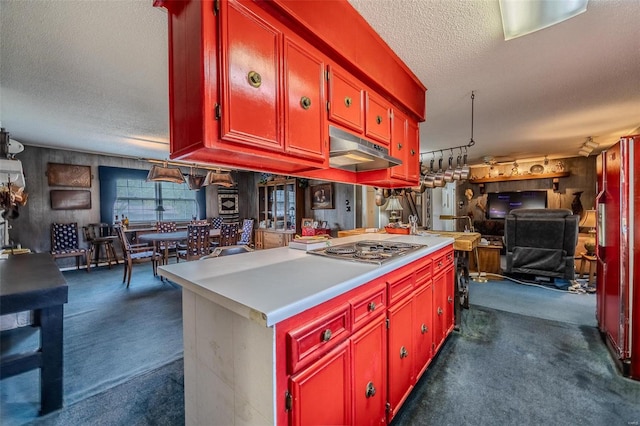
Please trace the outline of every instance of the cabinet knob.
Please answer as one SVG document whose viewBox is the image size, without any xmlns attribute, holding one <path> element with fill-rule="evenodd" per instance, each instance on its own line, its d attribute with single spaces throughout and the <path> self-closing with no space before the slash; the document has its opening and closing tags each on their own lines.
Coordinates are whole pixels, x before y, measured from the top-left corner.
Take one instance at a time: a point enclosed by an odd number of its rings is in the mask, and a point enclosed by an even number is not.
<svg viewBox="0 0 640 426">
<path fill-rule="evenodd" d="M 438 315 L 442 315 L 443 313 L 443 309 L 440 307 L 438 307 L 437 312 Z"/>
<path fill-rule="evenodd" d="M 413 149 L 412 148 L 410 152 L 411 156 L 415 156 L 415 150 Z"/>
<path fill-rule="evenodd" d="M 309 97 L 303 96 L 300 101 L 302 108 L 306 110 L 310 108 L 311 104 L 311 100 Z"/>
<path fill-rule="evenodd" d="M 376 305 L 375 302 L 371 302 L 370 304 L 369 302 L 368 309 L 371 313 L 372 312 L 376 309 Z"/>
<path fill-rule="evenodd" d="M 407 357 L 408 357 L 408 352 L 407 350 L 403 345 L 400 350 L 400 357 L 401 359 Z"/>
<path fill-rule="evenodd" d="M 345 96 L 344 101 L 346 107 L 350 107 L 352 104 L 352 99 L 350 97 L 346 97 Z"/>
<path fill-rule="evenodd" d="M 376 115 L 376 120 L 377 124 L 381 124 L 383 120 L 382 116 L 378 115 L 377 117 Z"/>
<path fill-rule="evenodd" d="M 376 394 L 376 390 L 374 386 L 373 382 L 368 382 L 366 386 L 366 393 L 365 391 L 366 398 L 368 398 L 372 397 Z"/>
<path fill-rule="evenodd" d="M 439 261 L 437 265 L 439 268 L 443 266 L 443 262 L 441 261 Z"/>
<path fill-rule="evenodd" d="M 322 341 L 325 342 L 329 341 L 331 339 L 332 333 L 330 329 L 326 329 L 322 334 Z"/>
<path fill-rule="evenodd" d="M 422 324 L 421 327 L 421 333 L 424 334 L 428 332 L 428 327 L 424 324 Z"/>
<path fill-rule="evenodd" d="M 257 88 L 260 87 L 261 83 L 261 78 L 260 74 L 254 71 L 250 71 L 247 76 L 249 84 L 253 87 Z"/>
<path fill-rule="evenodd" d="M 452 296 L 448 296 L 447 300 L 449 304 L 450 303 L 453 303 L 453 299 Z"/>
<path fill-rule="evenodd" d="M 402 149 L 402 144 L 400 143 L 397 144 L 397 149 L 400 150 Z"/>
</svg>

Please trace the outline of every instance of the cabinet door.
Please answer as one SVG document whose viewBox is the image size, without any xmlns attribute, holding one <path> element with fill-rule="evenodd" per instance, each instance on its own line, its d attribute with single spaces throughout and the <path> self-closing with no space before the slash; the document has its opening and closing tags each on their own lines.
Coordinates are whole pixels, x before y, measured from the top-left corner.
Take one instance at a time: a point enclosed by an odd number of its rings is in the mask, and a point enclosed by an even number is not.
<svg viewBox="0 0 640 426">
<path fill-rule="evenodd" d="M 406 155 L 406 166 L 407 180 L 410 182 L 414 182 L 418 181 L 420 175 L 419 166 L 419 149 L 420 151 L 419 142 L 419 127 L 416 121 L 409 119 L 407 122 Z"/>
<path fill-rule="evenodd" d="M 294 40 L 290 38 L 285 38 L 284 50 L 285 84 L 283 92 L 285 97 L 285 131 L 286 151 L 294 155 L 316 160 L 320 163 L 328 163 L 328 155 L 326 151 L 328 144 L 325 140 L 324 111 L 324 75 L 325 63 L 319 52 L 301 40 Z"/>
<path fill-rule="evenodd" d="M 390 171 L 390 176 L 393 178 L 407 180 L 407 161 L 405 153 L 408 149 L 406 141 L 407 140 L 408 124 L 408 118 L 399 111 L 394 110 L 391 122 L 392 128 L 390 151 L 391 156 L 402 160 L 402 164 L 391 168 Z"/>
<path fill-rule="evenodd" d="M 351 413 L 351 391 L 350 350 L 349 340 L 345 342 L 299 373 L 290 378 L 289 387 L 291 394 L 291 424 L 296 426 L 317 424 L 328 425 L 341 425 L 352 424 Z"/>
<path fill-rule="evenodd" d="M 279 59 L 281 54 L 282 34 L 272 23 L 258 16 L 235 0 L 221 3 L 221 82 L 224 87 L 221 91 L 221 137 L 225 140 L 254 147 L 259 146 L 266 149 L 282 151 L 284 147 L 281 131 L 280 85 L 278 84 L 279 68 Z"/>
<path fill-rule="evenodd" d="M 392 130 L 391 137 L 390 154 L 394 157 L 401 159 L 403 163 L 390 169 L 390 177 L 405 180 L 411 182 L 416 181 L 419 176 L 419 131 L 417 123 L 409 118 L 399 110 L 394 110 L 392 116 L 391 122 Z"/>
<path fill-rule="evenodd" d="M 328 66 L 329 73 L 328 92 L 329 101 L 328 118 L 331 120 L 344 126 L 362 133 L 364 129 L 363 86 L 347 73 L 335 67 Z"/>
<path fill-rule="evenodd" d="M 414 357 L 412 321 L 413 323 L 413 292 L 410 295 L 390 307 L 388 311 L 389 326 L 388 331 L 388 399 L 390 404 L 389 419 L 391 420 L 399 407 L 407 397 L 413 386 L 414 380 L 413 361 Z"/>
<path fill-rule="evenodd" d="M 385 99 L 370 91 L 366 91 L 366 110 L 365 125 L 365 135 L 387 146 L 389 145 L 391 137 L 391 109 L 390 105 Z"/>
<path fill-rule="evenodd" d="M 422 375 L 431 359 L 433 355 L 432 349 L 433 335 L 434 328 L 433 327 L 433 291 L 431 283 L 421 286 L 415 293 L 414 300 L 414 309 L 415 317 L 413 322 L 415 362 L 415 374 L 416 380 Z"/>
<path fill-rule="evenodd" d="M 455 325 L 455 268 L 451 266 L 444 272 L 445 278 L 446 307 L 445 312 L 445 327 L 444 334 L 443 338 L 447 336 L 453 329 Z"/>
<path fill-rule="evenodd" d="M 435 276 L 433 282 L 433 326 L 434 330 L 433 337 L 434 354 L 438 350 L 447 332 L 447 325 L 446 327 L 447 317 L 446 313 L 447 305 L 447 290 L 446 281 L 447 277 L 446 273 L 442 272 Z"/>
<path fill-rule="evenodd" d="M 351 338 L 353 365 L 354 418 L 353 425 L 375 425 L 386 424 L 386 391 L 387 385 L 386 340 L 385 315 L 379 315 L 377 319 L 372 321 Z"/>
</svg>

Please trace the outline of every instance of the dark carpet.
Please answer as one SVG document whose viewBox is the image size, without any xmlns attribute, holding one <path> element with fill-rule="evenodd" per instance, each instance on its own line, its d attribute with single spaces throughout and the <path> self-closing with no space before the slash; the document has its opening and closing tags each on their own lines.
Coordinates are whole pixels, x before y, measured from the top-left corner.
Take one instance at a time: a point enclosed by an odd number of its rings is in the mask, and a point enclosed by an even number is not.
<svg viewBox="0 0 640 426">
<path fill-rule="evenodd" d="M 487 284 L 471 283 L 471 309 L 462 312 L 462 330 L 452 334 L 394 420 L 393 425 L 632 425 L 640 422 L 640 382 L 628 380 L 619 375 L 591 319 L 595 312 L 594 295 L 571 295 L 504 282 L 491 282 Z M 38 398 L 37 371 L 0 381 L 2 400 L 1 425 L 35 424 L 40 425 L 183 425 L 184 417 L 181 305 L 181 290 L 171 284 L 152 277 L 150 268 L 136 268 L 129 291 L 121 283 L 121 272 L 101 268 L 90 272 L 65 272 L 70 292 L 69 303 L 65 308 L 65 406 L 58 411 L 37 419 Z M 18 347 L 24 343 L 14 341 L 12 346 Z"/>
<path fill-rule="evenodd" d="M 431 367 L 418 383 L 404 406 L 394 420 L 393 425 L 624 425 L 637 424 L 640 420 L 640 382 L 625 379 L 618 374 L 596 328 L 525 316 L 473 305 L 470 310 L 463 311 L 462 332 L 453 334 Z"/>
<path fill-rule="evenodd" d="M 64 272 L 69 288 L 69 301 L 64 307 L 64 405 L 68 406 L 102 392 L 139 375 L 181 358 L 183 354 L 181 288 L 153 276 L 150 265 L 135 265 L 130 288 L 122 284 L 123 265 L 116 268 L 93 268 L 90 273 L 75 270 Z M 20 425 L 37 418 L 39 406 L 39 370 L 34 370 L 0 381 L 0 410 L 3 425 Z M 39 330 L 29 327 L 23 327 L 2 340 L 2 353 L 15 353 L 38 347 Z"/>
<path fill-rule="evenodd" d="M 118 426 L 122 425 L 151 426 L 177 426 L 184 425 L 184 397 L 183 360 L 179 359 L 157 369 L 134 377 L 122 384 L 96 395 L 36 420 L 31 424 L 51 426 L 86 425 Z"/>
</svg>

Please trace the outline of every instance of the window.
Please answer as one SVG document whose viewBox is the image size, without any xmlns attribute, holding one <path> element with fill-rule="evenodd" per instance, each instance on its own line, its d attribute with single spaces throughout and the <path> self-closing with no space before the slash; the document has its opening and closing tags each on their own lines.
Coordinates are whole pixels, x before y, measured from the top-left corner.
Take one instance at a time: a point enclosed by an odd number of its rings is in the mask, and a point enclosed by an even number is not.
<svg viewBox="0 0 640 426">
<path fill-rule="evenodd" d="M 205 190 L 191 191 L 186 184 L 178 184 L 167 182 L 146 182 L 148 170 L 141 170 L 99 166 L 100 190 L 100 203 L 101 221 L 107 223 L 113 223 L 116 215 L 121 219 L 126 216 L 130 223 L 153 223 L 159 220 L 188 221 L 194 218 L 199 219 L 206 217 L 206 209 Z"/>
<path fill-rule="evenodd" d="M 190 191 L 186 185 L 167 182 L 147 182 L 146 180 L 118 178 L 116 182 L 116 195 L 113 208 L 114 214 L 121 218 L 125 216 L 129 219 L 130 223 L 167 220 L 176 221 L 187 221 L 198 217 L 198 205 L 195 195 L 196 191 Z"/>
</svg>

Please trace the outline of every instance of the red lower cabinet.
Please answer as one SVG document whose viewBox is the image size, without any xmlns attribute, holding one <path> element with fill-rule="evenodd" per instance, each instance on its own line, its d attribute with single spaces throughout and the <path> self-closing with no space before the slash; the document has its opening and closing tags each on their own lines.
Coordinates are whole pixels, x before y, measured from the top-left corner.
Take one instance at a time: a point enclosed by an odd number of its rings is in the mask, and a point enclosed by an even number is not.
<svg viewBox="0 0 640 426">
<path fill-rule="evenodd" d="M 418 378 L 423 374 L 454 325 L 453 293 L 455 288 L 451 247 L 447 248 L 382 276 L 370 282 L 286 320 L 278 326 L 277 358 L 280 395 L 285 395 L 277 404 L 284 415 L 278 419 L 278 425 L 381 425 L 390 423 L 412 390 Z"/>
<path fill-rule="evenodd" d="M 389 421 L 394 417 L 398 408 L 404 401 L 412 389 L 415 379 L 413 361 L 415 356 L 414 351 L 412 334 L 413 310 L 413 293 L 389 307 L 388 311 L 388 319 L 389 323 L 388 330 L 388 401 L 390 405 L 388 413 Z"/>
<path fill-rule="evenodd" d="M 433 305 L 433 292 L 432 285 L 430 282 L 416 290 L 414 298 L 414 307 L 415 319 L 412 327 L 414 335 L 415 355 L 415 374 L 416 380 L 421 376 L 426 369 L 433 355 L 432 349 L 433 335 L 433 317 L 432 313 Z"/>
<path fill-rule="evenodd" d="M 351 340 L 353 364 L 354 425 L 380 425 L 386 423 L 387 379 L 386 345 L 387 341 L 387 334 L 384 315 L 379 315 L 377 319 L 355 334 Z"/>
<path fill-rule="evenodd" d="M 349 341 L 345 341 L 318 361 L 290 378 L 291 400 L 291 425 L 342 425 L 353 424 L 351 416 L 351 394 L 350 365 L 351 359 Z"/>
</svg>

